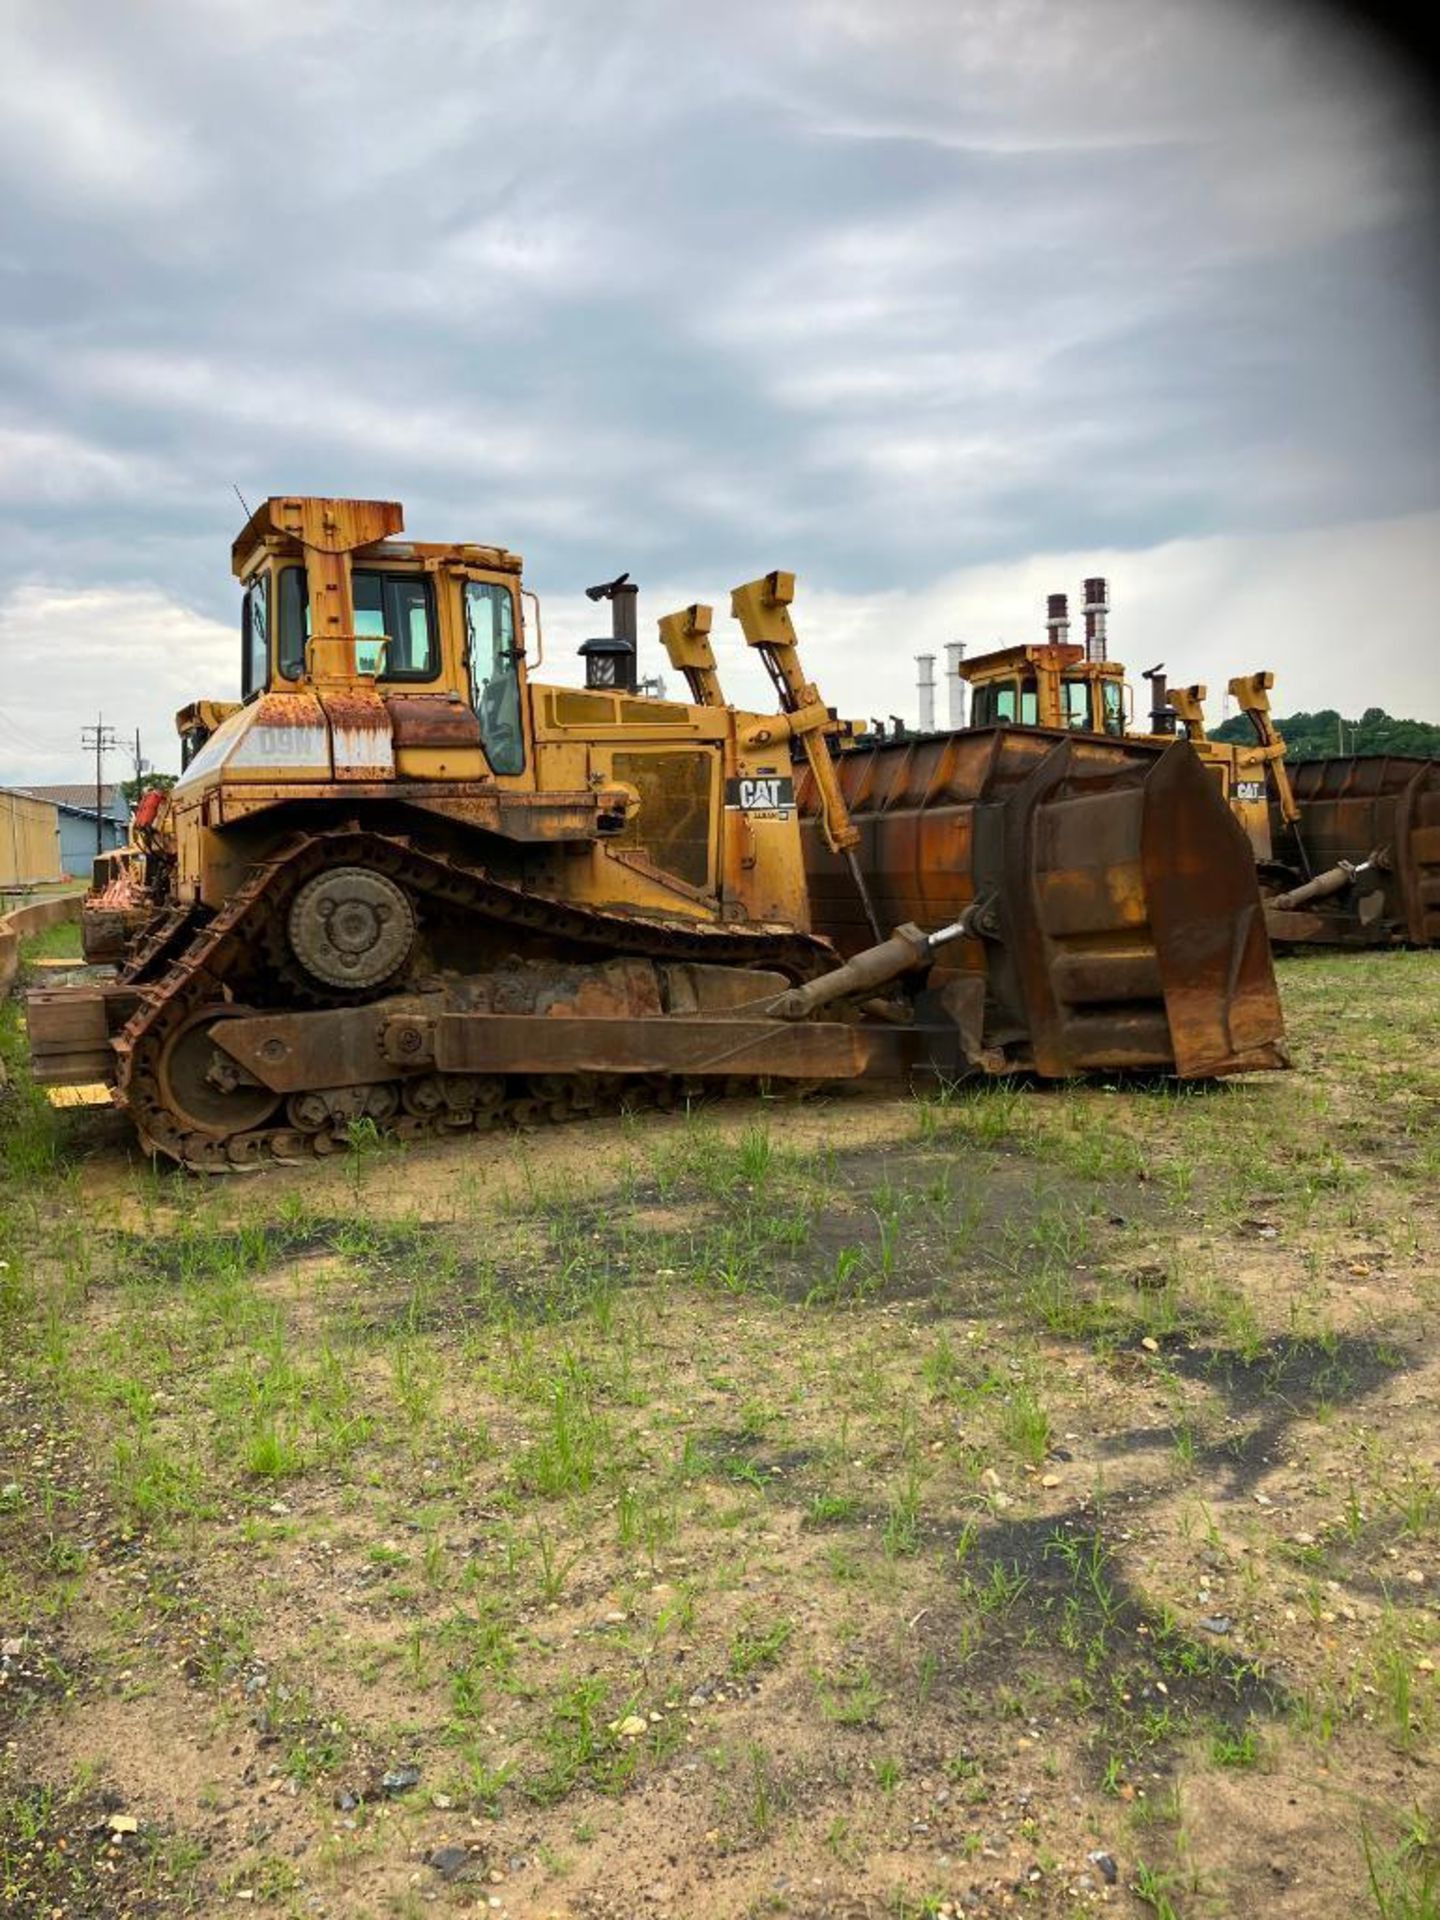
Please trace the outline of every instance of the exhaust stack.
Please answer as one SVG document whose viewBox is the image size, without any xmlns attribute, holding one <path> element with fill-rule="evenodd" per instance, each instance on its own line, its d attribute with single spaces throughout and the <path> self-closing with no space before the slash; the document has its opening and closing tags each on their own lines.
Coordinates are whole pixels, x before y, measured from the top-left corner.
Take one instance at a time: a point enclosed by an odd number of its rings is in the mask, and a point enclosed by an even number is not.
<svg viewBox="0 0 1440 1920">
<path fill-rule="evenodd" d="M 1104 662 L 1108 658 L 1107 651 L 1106 624 L 1109 606 L 1106 580 L 1102 577 L 1091 577 L 1084 581 L 1085 658 L 1087 663 Z"/>
<path fill-rule="evenodd" d="M 1168 682 L 1162 662 L 1144 672 L 1142 676 L 1151 685 L 1151 732 L 1156 735 L 1166 735 L 1175 733 L 1177 721 L 1176 711 L 1169 703 Z"/>
<path fill-rule="evenodd" d="M 952 730 L 962 730 L 965 725 L 965 702 L 966 684 L 960 673 L 960 667 L 966 653 L 966 643 L 953 641 L 946 644 L 946 678 L 948 701 L 947 725 Z"/>
<path fill-rule="evenodd" d="M 1062 592 L 1047 596 L 1047 640 L 1051 646 L 1067 645 L 1069 635 L 1068 596 Z"/>
<path fill-rule="evenodd" d="M 637 688 L 637 634 L 636 601 L 639 589 L 626 572 L 614 579 L 585 589 L 586 597 L 596 603 L 604 599 L 611 601 L 611 636 L 587 639 L 578 650 L 586 665 L 586 686 L 593 688 L 604 688 L 634 693 Z"/>
<path fill-rule="evenodd" d="M 935 731 L 935 657 L 932 653 L 915 656 L 918 670 L 919 729 L 923 734 Z"/>
</svg>

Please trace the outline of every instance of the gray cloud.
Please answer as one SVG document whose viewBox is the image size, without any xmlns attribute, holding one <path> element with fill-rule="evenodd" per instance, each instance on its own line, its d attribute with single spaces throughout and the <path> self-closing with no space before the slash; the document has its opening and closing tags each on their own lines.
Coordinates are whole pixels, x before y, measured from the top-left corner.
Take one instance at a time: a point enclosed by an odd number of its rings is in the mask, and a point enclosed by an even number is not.
<svg viewBox="0 0 1440 1920">
<path fill-rule="evenodd" d="M 877 664 L 842 641 L 867 606 L 969 627 L 964 595 L 998 565 L 1022 620 L 1035 556 L 1104 553 L 1137 583 L 1200 542 L 1295 569 L 1287 594 L 1303 621 L 1312 529 L 1340 529 L 1359 566 L 1382 550 L 1407 569 L 1398 605 L 1440 597 L 1440 561 L 1382 530 L 1440 506 L 1431 149 L 1418 107 L 1380 49 L 1315 7 L 1244 9 L 1222 0 L 927 0 L 694 10 L 630 3 L 421 4 L 158 0 L 142 9 L 10 0 L 0 81 L 0 586 L 10 699 L 0 764 L 25 773 L 16 732 L 60 740 L 81 717 L 26 658 L 71 659 L 73 621 L 40 635 L 23 624 L 81 589 L 177 612 L 170 639 L 233 618 L 227 548 L 239 515 L 231 487 L 399 496 L 417 533 L 500 540 L 523 551 L 563 630 L 585 581 L 628 564 L 649 587 L 689 598 L 777 564 L 793 565 L 834 618 L 811 669 L 858 711 L 880 692 Z M 1296 661 L 1295 703 L 1353 705 L 1348 648 L 1314 643 Z M 1440 670 L 1424 648 L 1396 704 L 1440 714 Z M 151 733 L 165 723 L 158 693 L 130 672 L 116 692 Z"/>
</svg>

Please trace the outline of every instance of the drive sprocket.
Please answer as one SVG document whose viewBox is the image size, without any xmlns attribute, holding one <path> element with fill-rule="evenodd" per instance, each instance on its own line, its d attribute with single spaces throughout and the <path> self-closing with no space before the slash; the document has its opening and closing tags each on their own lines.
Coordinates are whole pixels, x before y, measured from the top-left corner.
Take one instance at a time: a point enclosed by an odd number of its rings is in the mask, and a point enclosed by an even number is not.
<svg viewBox="0 0 1440 1920">
<path fill-rule="evenodd" d="M 394 976 L 408 960 L 415 941 L 416 919 L 406 890 L 385 874 L 361 866 L 342 866 L 316 875 L 299 888 L 290 906 L 287 927 L 291 950 L 312 977 L 330 986 L 353 989 L 371 988 Z"/>
</svg>

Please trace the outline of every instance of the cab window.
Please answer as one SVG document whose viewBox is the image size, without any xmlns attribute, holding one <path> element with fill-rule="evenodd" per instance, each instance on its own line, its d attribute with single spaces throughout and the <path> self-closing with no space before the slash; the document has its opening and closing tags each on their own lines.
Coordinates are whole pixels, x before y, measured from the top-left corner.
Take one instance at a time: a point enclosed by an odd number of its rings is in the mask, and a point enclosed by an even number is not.
<svg viewBox="0 0 1440 1920">
<path fill-rule="evenodd" d="M 269 586 L 268 576 L 261 572 L 246 589 L 242 605 L 242 698 L 247 700 L 266 687 L 268 674 Z"/>
<path fill-rule="evenodd" d="M 422 576 L 357 572 L 352 575 L 355 616 L 357 670 L 387 680 L 420 680 L 432 678 L 436 670 L 434 623 L 431 612 L 429 582 Z"/>
<path fill-rule="evenodd" d="M 510 776 L 521 772 L 526 764 L 512 598 L 506 586 L 467 580 L 464 597 L 466 647 L 471 686 L 472 705 L 479 722 L 483 750 L 493 772 Z"/>
<path fill-rule="evenodd" d="M 1082 679 L 1067 679 L 1062 682 L 1062 712 L 1063 724 L 1069 729 L 1088 730 L 1091 726 L 1089 684 Z"/>
<path fill-rule="evenodd" d="M 1120 683 L 1115 681 L 1107 681 L 1103 683 L 1103 725 L 1105 733 L 1117 737 L 1124 735 L 1125 725 L 1123 689 Z"/>
<path fill-rule="evenodd" d="M 385 681 L 421 681 L 433 678 L 439 663 L 431 583 L 425 576 L 355 570 L 352 574 L 357 670 Z M 279 594 L 280 617 L 277 656 L 280 673 L 295 680 L 304 672 L 305 646 L 311 629 L 305 569 L 294 565 L 281 570 Z"/>
<path fill-rule="evenodd" d="M 978 727 L 1015 721 L 1017 684 L 1014 680 L 976 687 L 972 708 L 972 724 Z"/>
<path fill-rule="evenodd" d="M 1038 722 L 1038 696 L 1035 680 L 1021 682 L 1019 719 L 1022 725 L 1035 726 Z"/>
<path fill-rule="evenodd" d="M 310 630 L 308 599 L 305 570 L 299 566 L 287 566 L 281 570 L 279 577 L 279 626 L 277 646 L 277 665 L 279 673 L 287 679 L 298 679 L 304 671 L 305 646 Z"/>
</svg>

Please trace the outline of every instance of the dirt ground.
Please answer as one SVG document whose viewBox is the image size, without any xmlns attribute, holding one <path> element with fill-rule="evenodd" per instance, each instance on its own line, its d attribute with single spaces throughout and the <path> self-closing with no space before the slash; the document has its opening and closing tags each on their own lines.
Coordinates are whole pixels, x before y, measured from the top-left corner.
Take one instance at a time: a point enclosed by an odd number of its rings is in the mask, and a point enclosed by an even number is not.
<svg viewBox="0 0 1440 1920">
<path fill-rule="evenodd" d="M 1440 954 L 1387 954 L 1282 965 L 1296 1071 L 1219 1085 L 982 1086 L 929 1102 L 852 1094 L 790 1104 L 750 1101 L 203 1181 L 150 1169 L 106 1110 L 53 1109 L 15 1077 L 0 1140 L 0 1912 L 68 1919 L 258 1910 L 293 1916 L 850 1916 L 1130 1914 L 1434 1920 L 1440 1895 L 1436 1661 L 1440 1661 Z M 12 1009 L 1 1037 L 13 1070 L 22 1051 Z"/>
</svg>

